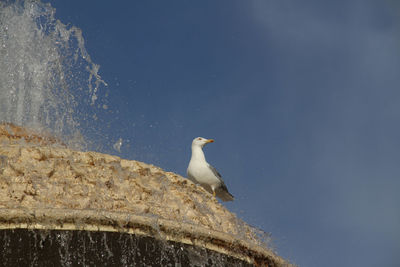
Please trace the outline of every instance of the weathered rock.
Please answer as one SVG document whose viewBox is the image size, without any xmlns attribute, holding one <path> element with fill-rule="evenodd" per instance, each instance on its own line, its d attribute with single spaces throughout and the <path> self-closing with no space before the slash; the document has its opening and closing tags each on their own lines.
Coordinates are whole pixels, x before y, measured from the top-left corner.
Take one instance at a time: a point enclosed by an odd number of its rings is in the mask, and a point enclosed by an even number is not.
<svg viewBox="0 0 400 267">
<path fill-rule="evenodd" d="M 254 229 L 241 221 L 224 207 L 211 195 L 201 187 L 174 173 L 165 171 L 155 166 L 132 160 L 125 160 L 115 156 L 94 152 L 83 152 L 71 150 L 57 143 L 56 138 L 42 137 L 27 130 L 10 124 L 2 124 L 0 128 L 0 223 L 25 223 L 33 225 L 47 225 L 54 224 L 60 227 L 70 224 L 88 229 L 94 225 L 110 226 L 114 229 L 129 231 L 129 227 L 141 232 L 156 231 L 161 236 L 170 240 L 202 244 L 216 250 L 233 249 L 241 257 L 253 262 L 255 258 L 265 257 L 282 266 L 287 263 L 270 251 L 261 243 Z"/>
</svg>

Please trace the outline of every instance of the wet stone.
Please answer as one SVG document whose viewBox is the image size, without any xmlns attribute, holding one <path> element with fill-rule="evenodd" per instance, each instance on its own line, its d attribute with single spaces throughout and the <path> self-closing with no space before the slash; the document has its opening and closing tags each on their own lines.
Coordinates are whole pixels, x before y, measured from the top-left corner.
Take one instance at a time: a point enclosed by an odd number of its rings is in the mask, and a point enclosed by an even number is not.
<svg viewBox="0 0 400 267">
<path fill-rule="evenodd" d="M 237 266 L 255 266 L 244 261 L 207 249 L 170 241 L 159 240 L 152 237 L 114 232 L 101 232 L 50 230 L 7 229 L 0 231 L 0 266 L 122 266 Z"/>
</svg>

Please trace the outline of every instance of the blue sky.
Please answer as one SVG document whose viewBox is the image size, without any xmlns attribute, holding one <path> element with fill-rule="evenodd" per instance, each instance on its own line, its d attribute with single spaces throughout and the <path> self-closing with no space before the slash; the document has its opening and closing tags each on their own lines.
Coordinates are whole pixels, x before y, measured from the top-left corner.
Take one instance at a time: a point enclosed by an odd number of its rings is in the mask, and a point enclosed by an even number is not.
<svg viewBox="0 0 400 267">
<path fill-rule="evenodd" d="M 388 0 L 318 1 L 224 0 L 182 1 L 100 1 L 48 1 L 56 10 L 56 17 L 66 24 L 74 25 L 82 29 L 88 51 L 94 62 L 101 65 L 100 74 L 108 84 L 100 94 L 108 93 L 109 113 L 99 114 L 102 123 L 94 126 L 100 137 L 107 138 L 101 149 L 125 158 L 139 160 L 185 175 L 190 155 L 190 141 L 197 135 L 217 140 L 205 148 L 207 159 L 220 171 L 236 200 L 224 205 L 247 222 L 272 234 L 278 253 L 300 266 L 400 266 L 400 260 L 400 174 L 400 110 L 399 106 L 400 94 L 400 7 L 397 2 Z M 111 145 L 119 138 L 125 140 L 120 153 L 113 151 Z"/>
</svg>

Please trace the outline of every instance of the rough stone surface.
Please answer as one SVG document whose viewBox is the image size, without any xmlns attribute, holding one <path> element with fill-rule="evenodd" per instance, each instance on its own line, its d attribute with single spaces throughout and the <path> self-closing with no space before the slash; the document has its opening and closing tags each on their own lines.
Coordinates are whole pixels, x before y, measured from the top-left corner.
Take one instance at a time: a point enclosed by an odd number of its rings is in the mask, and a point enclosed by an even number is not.
<svg viewBox="0 0 400 267">
<path fill-rule="evenodd" d="M 155 217 L 166 220 L 199 226 L 204 228 L 229 234 L 241 240 L 247 240 L 255 243 L 259 242 L 254 229 L 245 224 L 225 208 L 211 195 L 201 187 L 194 184 L 190 181 L 172 172 L 166 172 L 155 166 L 132 160 L 126 160 L 115 156 L 94 152 L 82 152 L 68 149 L 63 145 L 58 144 L 54 138 L 40 136 L 22 128 L 9 124 L 1 124 L 0 129 L 0 209 L 23 209 L 28 210 L 43 209 L 104 210 L 115 212 L 122 212 L 137 215 Z"/>
</svg>

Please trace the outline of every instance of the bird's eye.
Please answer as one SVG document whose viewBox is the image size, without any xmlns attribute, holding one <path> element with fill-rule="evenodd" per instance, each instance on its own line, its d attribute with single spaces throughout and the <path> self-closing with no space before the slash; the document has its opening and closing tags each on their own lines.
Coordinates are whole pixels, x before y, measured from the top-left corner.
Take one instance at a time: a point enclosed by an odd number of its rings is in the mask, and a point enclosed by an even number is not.
<svg viewBox="0 0 400 267">
<path fill-rule="evenodd" d="M 202 138 L 198 138 L 198 140 L 202 140 Z"/>
</svg>

